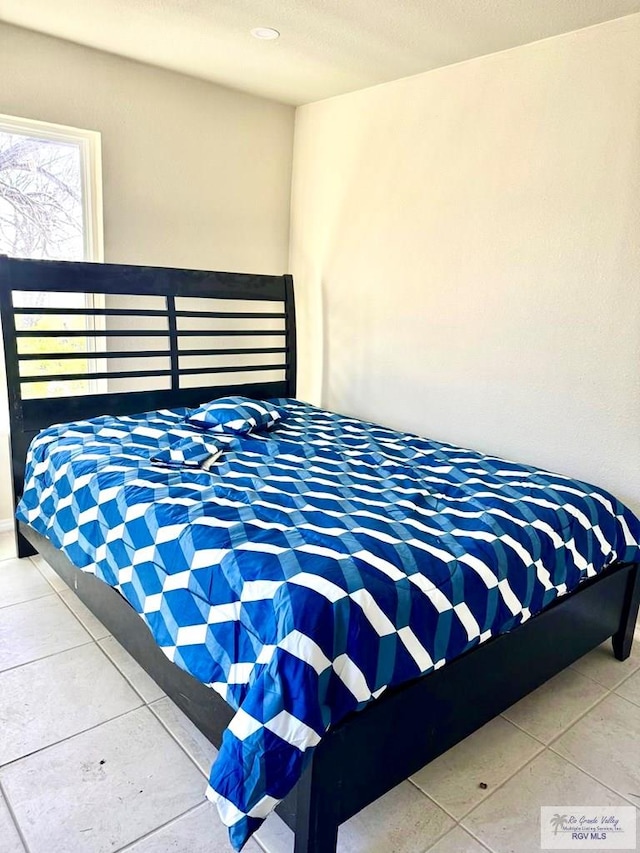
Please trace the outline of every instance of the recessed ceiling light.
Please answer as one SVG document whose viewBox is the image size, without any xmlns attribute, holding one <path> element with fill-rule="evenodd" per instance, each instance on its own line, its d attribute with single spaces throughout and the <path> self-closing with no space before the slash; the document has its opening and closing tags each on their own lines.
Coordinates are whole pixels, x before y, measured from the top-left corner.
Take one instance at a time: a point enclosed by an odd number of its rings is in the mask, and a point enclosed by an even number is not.
<svg viewBox="0 0 640 853">
<path fill-rule="evenodd" d="M 278 39 L 280 35 L 279 31 L 273 28 L 267 27 L 256 27 L 250 31 L 252 36 L 258 39 L 265 40 L 273 40 Z"/>
</svg>

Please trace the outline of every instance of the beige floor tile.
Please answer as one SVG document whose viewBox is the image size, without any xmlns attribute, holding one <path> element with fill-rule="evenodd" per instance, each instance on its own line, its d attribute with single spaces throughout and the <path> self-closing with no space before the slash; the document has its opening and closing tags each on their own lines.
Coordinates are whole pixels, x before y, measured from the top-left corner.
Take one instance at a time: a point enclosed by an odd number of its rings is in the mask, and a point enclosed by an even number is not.
<svg viewBox="0 0 640 853">
<path fill-rule="evenodd" d="M 640 671 L 638 671 L 616 688 L 615 693 L 636 704 L 636 705 L 640 705 Z"/>
<path fill-rule="evenodd" d="M 453 821 L 446 813 L 408 782 L 403 782 L 374 803 L 367 807 L 340 827 L 338 847 L 341 853 L 413 853 L 426 849 L 454 825 Z"/>
<path fill-rule="evenodd" d="M 540 853 L 540 806 L 619 805 L 629 805 L 624 800 L 602 785 L 549 750 L 545 750 L 462 820 L 460 824 L 496 853 Z"/>
<path fill-rule="evenodd" d="M 31 853 L 110 853 L 139 838 L 204 801 L 204 781 L 201 774 L 147 708 L 141 708 L 0 769 L 0 779 Z"/>
<path fill-rule="evenodd" d="M 480 802 L 542 749 L 542 745 L 501 717 L 497 717 L 414 775 L 411 780 L 455 818 L 459 819 Z M 488 786 L 481 788 L 481 784 Z"/>
<path fill-rule="evenodd" d="M 571 668 L 591 678 L 609 689 L 613 689 L 623 680 L 640 668 L 640 642 L 633 645 L 631 656 L 625 661 L 618 661 L 613 654 L 611 641 L 607 641 L 574 663 Z"/>
<path fill-rule="evenodd" d="M 206 802 L 143 839 L 126 848 L 127 853 L 172 853 L 234 853 L 229 842 L 227 829 L 220 820 L 214 806 Z M 243 849 L 243 853 L 261 853 L 261 848 L 251 839 Z"/>
<path fill-rule="evenodd" d="M 613 693 L 581 719 L 553 744 L 553 750 L 564 756 L 635 804 L 640 806 L 640 713 L 636 705 Z"/>
<path fill-rule="evenodd" d="M 2 794 L 0 794 L 0 850 L 4 853 L 25 853 L 25 849 L 21 841 L 17 830 Z"/>
<path fill-rule="evenodd" d="M 165 696 L 164 692 L 114 637 L 111 636 L 99 641 L 100 646 L 141 697 L 145 703 L 151 703 Z"/>
<path fill-rule="evenodd" d="M 58 592 L 62 592 L 70 589 L 62 579 L 51 567 L 41 555 L 37 554 L 28 558 L 35 566 L 49 584 Z"/>
<path fill-rule="evenodd" d="M 172 700 L 165 696 L 149 705 L 152 711 L 180 744 L 205 776 L 209 777 L 212 765 L 218 753 L 217 749 L 213 745 L 175 704 Z"/>
<path fill-rule="evenodd" d="M 503 716 L 546 745 L 607 694 L 607 689 L 600 684 L 572 669 L 566 669 L 505 711 Z"/>
<path fill-rule="evenodd" d="M 17 552 L 15 540 L 15 535 L 13 531 L 7 531 L 0 533 L 0 560 L 4 560 L 14 558 L 17 556 Z"/>
<path fill-rule="evenodd" d="M 487 848 L 481 844 L 464 830 L 461 827 L 457 826 L 446 834 L 443 838 L 432 847 L 428 848 L 428 853 L 487 853 Z"/>
<path fill-rule="evenodd" d="M 0 610 L 0 671 L 69 649 L 91 641 L 91 637 L 57 595 L 48 595 L 38 599 L 6 607 Z"/>
<path fill-rule="evenodd" d="M 95 640 L 100 640 L 110 636 L 110 632 L 90 610 L 86 606 L 78 597 L 74 592 L 65 585 L 65 589 L 60 592 L 60 597 L 69 608 L 72 611 Z"/>
<path fill-rule="evenodd" d="M 0 562 L 0 608 L 11 605 L 53 594 L 54 590 L 29 560 L 10 559 Z"/>
<path fill-rule="evenodd" d="M 0 764 L 5 764 L 78 733 L 140 706 L 141 700 L 114 666 L 96 645 L 91 643 L 0 673 Z"/>
</svg>

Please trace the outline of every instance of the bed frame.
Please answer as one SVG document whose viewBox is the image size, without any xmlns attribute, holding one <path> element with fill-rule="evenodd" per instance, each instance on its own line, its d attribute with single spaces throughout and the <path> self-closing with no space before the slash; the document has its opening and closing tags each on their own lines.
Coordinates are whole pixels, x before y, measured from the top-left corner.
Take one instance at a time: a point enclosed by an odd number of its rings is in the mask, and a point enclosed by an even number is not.
<svg viewBox="0 0 640 853">
<path fill-rule="evenodd" d="M 247 275 L 141 267 L 0 259 L 0 304 L 9 395 L 14 496 L 22 494 L 27 446 L 37 431 L 49 425 L 108 413 L 122 415 L 163 408 L 189 406 L 234 392 L 255 398 L 296 395 L 296 351 L 293 282 L 289 276 Z M 317 748 L 299 783 L 276 810 L 295 833 L 295 853 L 336 853 L 339 825 L 599 644 L 612 637 L 614 655 L 619 661 L 629 657 L 640 600 L 640 573 L 637 565 L 616 563 L 510 633 L 492 639 L 432 673 L 392 690 L 329 730 Z M 109 317 L 128 315 L 139 324 L 144 317 L 161 316 L 167 328 L 169 371 L 102 371 L 97 378 L 118 377 L 135 381 L 162 373 L 170 378 L 169 390 L 110 392 L 42 400 L 23 399 L 22 365 L 30 359 L 19 353 L 18 342 L 29 333 L 16 329 L 15 317 L 25 313 L 71 313 L 62 309 L 15 309 L 12 292 L 24 290 L 161 296 L 166 300 L 163 311 L 147 309 L 92 308 L 87 312 L 101 318 L 105 328 L 87 334 L 110 341 L 124 332 L 109 330 Z M 31 528 L 21 523 L 16 531 L 20 557 L 39 552 L 90 609 L 198 727 L 217 747 L 234 712 L 218 695 L 170 662 L 156 645 L 142 619 L 116 590 L 74 567 L 63 553 Z M 185 369 L 180 359 L 190 353 L 189 334 L 181 330 L 182 316 L 216 319 L 277 317 L 282 321 L 281 346 L 197 350 L 199 354 L 234 356 L 269 352 L 276 358 L 267 365 Z M 234 311 L 179 311 L 175 305 L 179 296 L 234 300 Z M 199 373 L 234 372 L 234 384 L 182 388 L 182 377 Z M 258 300 L 283 303 L 281 313 L 237 311 L 235 301 Z M 280 370 L 283 378 L 259 383 L 242 381 L 243 371 Z M 104 351 L 92 353 L 96 363 L 128 354 L 107 345 Z M 260 328 L 239 332 L 212 331 L 213 338 L 237 335 L 242 338 L 264 335 Z M 155 350 L 133 356 L 159 356 Z"/>
</svg>

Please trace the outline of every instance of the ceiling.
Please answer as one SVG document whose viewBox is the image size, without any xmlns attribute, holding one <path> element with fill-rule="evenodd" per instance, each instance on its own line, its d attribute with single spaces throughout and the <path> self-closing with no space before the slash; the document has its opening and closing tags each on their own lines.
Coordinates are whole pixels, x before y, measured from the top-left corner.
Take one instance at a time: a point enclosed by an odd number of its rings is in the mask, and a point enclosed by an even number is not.
<svg viewBox="0 0 640 853">
<path fill-rule="evenodd" d="M 563 33 L 640 11 L 640 0 L 53 0 L 0 0 L 0 20 L 106 51 L 296 105 L 340 94 Z M 256 26 L 274 27 L 282 33 L 278 41 L 257 41 L 248 32 Z"/>
</svg>

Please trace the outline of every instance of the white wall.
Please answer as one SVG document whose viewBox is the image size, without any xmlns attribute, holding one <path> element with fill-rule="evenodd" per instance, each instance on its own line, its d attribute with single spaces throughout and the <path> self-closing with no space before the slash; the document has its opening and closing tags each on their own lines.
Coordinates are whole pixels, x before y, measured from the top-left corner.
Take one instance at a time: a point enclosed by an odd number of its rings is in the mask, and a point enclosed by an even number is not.
<svg viewBox="0 0 640 853">
<path fill-rule="evenodd" d="M 294 108 L 6 25 L 0 23 L 0 113 L 97 130 L 102 133 L 106 261 L 268 273 L 285 273 L 288 263 L 289 211 Z M 7 488 L 0 490 L 0 520 L 11 514 Z M 8 463 L 5 442 L 0 436 L 0 470 L 4 479 Z"/>
<path fill-rule="evenodd" d="M 300 108 L 297 115 L 293 183 L 291 264 L 300 296 L 301 394 L 340 411 L 562 471 L 605 485 L 640 510 L 640 16 L 635 16 Z"/>
</svg>

